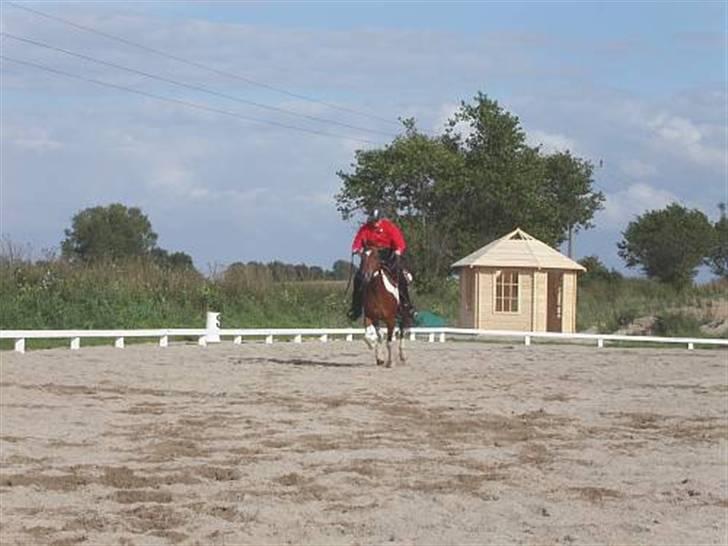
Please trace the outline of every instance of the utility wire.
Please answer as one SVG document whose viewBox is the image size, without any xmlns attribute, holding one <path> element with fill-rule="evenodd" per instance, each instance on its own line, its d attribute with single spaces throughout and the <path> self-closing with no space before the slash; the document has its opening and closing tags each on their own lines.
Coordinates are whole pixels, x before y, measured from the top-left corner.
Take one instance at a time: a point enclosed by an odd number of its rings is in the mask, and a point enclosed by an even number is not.
<svg viewBox="0 0 728 546">
<path fill-rule="evenodd" d="M 65 54 L 102 65 L 125 71 L 148 78 L 156 80 L 219 97 L 265 109 L 322 123 L 328 123 L 351 129 L 383 135 L 394 139 L 396 135 L 387 132 L 370 129 L 328 119 L 299 113 L 279 107 L 264 104 L 223 93 L 201 86 L 186 83 L 146 72 L 64 49 L 53 45 L 31 39 L 18 36 L 5 32 L 0 32 L 0 35 L 11 39 Z"/>
<path fill-rule="evenodd" d="M 234 117 L 246 121 L 270 125 L 282 128 L 333 138 L 353 141 L 375 145 L 382 145 L 369 140 L 331 133 L 314 129 L 300 127 L 248 116 L 227 110 L 220 109 L 184 100 L 167 97 L 103 81 L 74 74 L 44 65 L 14 58 L 4 55 L 0 55 L 0 59 L 35 68 L 51 73 L 131 93 L 163 101 L 201 110 Z"/>
<path fill-rule="evenodd" d="M 373 119 L 378 121 L 400 126 L 400 123 L 386 118 L 354 109 L 338 105 L 308 96 L 292 92 L 285 89 L 245 77 L 235 73 L 215 68 L 193 61 L 108 33 L 56 16 L 6 0 L 6 4 L 36 15 L 42 17 L 71 26 L 77 29 L 92 33 L 142 50 L 169 59 L 220 75 L 239 80 L 251 85 L 280 93 L 287 96 L 323 105 L 329 108 Z"/>
</svg>

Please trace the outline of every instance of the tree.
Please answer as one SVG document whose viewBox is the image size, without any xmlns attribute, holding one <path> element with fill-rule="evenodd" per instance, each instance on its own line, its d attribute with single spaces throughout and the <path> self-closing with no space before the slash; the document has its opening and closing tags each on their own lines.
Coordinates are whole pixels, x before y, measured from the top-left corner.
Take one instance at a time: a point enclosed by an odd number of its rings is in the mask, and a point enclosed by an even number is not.
<svg viewBox="0 0 728 546">
<path fill-rule="evenodd" d="M 333 280 L 347 280 L 351 273 L 351 262 L 344 260 L 336 260 L 333 265 L 331 271 Z"/>
<path fill-rule="evenodd" d="M 592 256 L 587 256 L 579 260 L 578 263 L 586 268 L 586 272 L 580 275 L 580 281 L 582 284 L 594 281 L 618 281 L 623 278 L 621 274 L 614 269 L 609 270 L 597 256 L 591 255 Z"/>
<path fill-rule="evenodd" d="M 356 152 L 353 172 L 337 172 L 344 185 L 336 197 L 338 209 L 346 221 L 358 211 L 377 205 L 403 226 L 417 278 L 421 282 L 446 275 L 452 262 L 518 226 L 554 246 L 564 240 L 570 227 L 588 229 L 594 214 L 601 206 L 603 195 L 592 190 L 593 165 L 568 153 L 544 155 L 538 147 L 528 146 L 518 118 L 503 109 L 498 103 L 480 92 L 471 104 L 463 102 L 442 135 L 430 137 L 417 131 L 414 120 L 403 120 L 404 132 L 383 148 Z M 459 129 L 463 127 L 468 128 L 464 135 Z"/>
<path fill-rule="evenodd" d="M 726 216 L 726 204 L 721 202 L 718 206 L 721 214 L 719 219 L 714 225 L 714 235 L 712 244 L 705 261 L 706 264 L 716 276 L 723 278 L 728 278 L 728 219 Z"/>
<path fill-rule="evenodd" d="M 85 209 L 73 216 L 71 229 L 65 229 L 66 239 L 61 243 L 62 255 L 73 260 L 90 261 L 102 258 L 113 259 L 136 256 L 148 256 L 155 246 L 158 236 L 152 229 L 149 219 L 136 207 L 128 208 L 118 202 L 105 207 L 99 206 Z"/>
<path fill-rule="evenodd" d="M 159 265 L 171 269 L 186 269 L 190 270 L 194 268 L 192 257 L 183 252 L 173 252 L 171 253 L 163 249 L 157 247 L 151 250 L 150 254 Z"/>
<path fill-rule="evenodd" d="M 649 211 L 630 223 L 623 233 L 623 240 L 618 243 L 618 253 L 625 261 L 628 268 L 640 266 L 647 276 L 680 287 L 690 284 L 697 271 L 697 267 L 703 262 L 712 245 L 714 234 L 713 227 L 703 212 L 696 209 L 690 210 L 673 202 L 664 209 Z"/>
</svg>

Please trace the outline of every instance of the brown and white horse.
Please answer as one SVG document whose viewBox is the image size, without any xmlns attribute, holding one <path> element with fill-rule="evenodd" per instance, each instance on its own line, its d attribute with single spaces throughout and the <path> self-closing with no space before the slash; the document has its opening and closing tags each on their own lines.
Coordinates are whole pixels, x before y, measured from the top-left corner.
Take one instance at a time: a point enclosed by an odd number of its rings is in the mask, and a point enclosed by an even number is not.
<svg viewBox="0 0 728 546">
<path fill-rule="evenodd" d="M 392 343 L 398 318 L 399 304 L 399 291 L 397 277 L 383 263 L 380 258 L 380 249 L 373 247 L 367 247 L 362 254 L 361 270 L 363 281 L 363 303 L 365 334 L 365 340 L 370 347 L 374 349 L 377 366 L 384 364 L 389 368 L 392 364 Z M 382 337 L 379 331 L 379 322 L 384 322 L 387 328 L 387 358 L 386 362 L 379 357 L 379 348 L 382 342 Z M 399 346 L 398 350 L 400 362 L 404 362 L 406 358 L 404 351 L 404 330 L 408 325 L 402 322 L 399 327 Z"/>
</svg>

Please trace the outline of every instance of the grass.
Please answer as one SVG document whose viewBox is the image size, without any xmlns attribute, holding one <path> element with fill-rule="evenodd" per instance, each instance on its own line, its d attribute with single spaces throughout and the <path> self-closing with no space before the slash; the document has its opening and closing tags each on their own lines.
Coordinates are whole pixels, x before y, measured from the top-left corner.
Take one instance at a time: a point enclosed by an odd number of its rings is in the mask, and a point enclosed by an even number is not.
<svg viewBox="0 0 728 546">
<path fill-rule="evenodd" d="M 723 314 L 728 304 L 728 281 L 717 281 L 705 285 L 689 287 L 679 290 L 671 286 L 645 279 L 602 280 L 580 284 L 577 302 L 577 331 L 591 330 L 601 333 L 611 333 L 630 324 L 638 317 L 656 317 L 654 334 L 663 336 L 698 337 L 704 336 L 699 327 L 709 321 L 717 313 L 719 305 L 723 307 Z"/>
<path fill-rule="evenodd" d="M 167 269 L 145 260 L 77 266 L 58 260 L 34 263 L 15 260 L 0 263 L 0 329 L 108 329 L 204 327 L 207 310 L 222 312 L 222 327 L 343 327 L 352 325 L 346 317 L 350 299 L 346 281 L 274 282 L 270 276 L 245 269 L 234 269 L 214 273 L 206 277 L 195 271 Z M 642 316 L 656 316 L 655 328 L 657 335 L 697 337 L 701 335 L 700 326 L 712 316 L 717 305 L 728 306 L 728 281 L 680 290 L 645 279 L 612 279 L 582 282 L 578 289 L 577 330 L 611 333 Z M 435 290 L 424 293 L 412 292 L 417 309 L 431 311 L 445 318 L 448 324 L 456 325 L 459 306 L 459 290 L 457 279 L 446 279 Z M 65 346 L 65 340 L 44 342 Z"/>
</svg>

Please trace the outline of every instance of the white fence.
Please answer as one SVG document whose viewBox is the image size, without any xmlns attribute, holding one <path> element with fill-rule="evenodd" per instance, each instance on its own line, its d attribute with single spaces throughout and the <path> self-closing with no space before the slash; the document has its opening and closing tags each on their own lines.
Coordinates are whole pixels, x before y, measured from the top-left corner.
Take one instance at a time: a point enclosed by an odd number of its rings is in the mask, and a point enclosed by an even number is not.
<svg viewBox="0 0 728 546">
<path fill-rule="evenodd" d="M 217 314 L 209 313 L 206 328 L 192 329 L 89 330 L 10 330 L 0 331 L 0 339 L 13 339 L 16 352 L 25 353 L 26 339 L 70 339 L 70 349 L 80 349 L 82 338 L 113 338 L 115 347 L 124 348 L 126 338 L 157 338 L 160 347 L 167 347 L 170 338 L 196 338 L 200 346 L 218 342 L 223 338 L 231 338 L 234 344 L 241 344 L 245 338 L 259 339 L 268 344 L 282 338 L 298 343 L 311 338 L 324 342 L 337 338 L 353 341 L 354 337 L 363 337 L 365 331 L 361 328 L 287 328 L 219 329 Z M 417 327 L 408 331 L 409 339 L 445 342 L 447 338 L 496 339 L 517 339 L 529 346 L 534 338 L 561 342 L 578 341 L 594 343 L 598 348 L 603 348 L 607 342 L 626 342 L 672 344 L 683 345 L 692 350 L 697 346 L 728 346 L 728 339 L 702 338 L 672 338 L 652 336 L 636 336 L 601 334 L 534 332 L 483 330 L 446 327 Z M 209 315 L 214 315 L 211 321 Z"/>
</svg>

